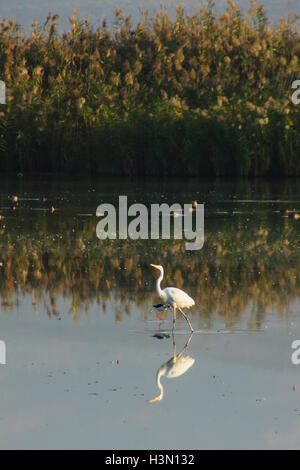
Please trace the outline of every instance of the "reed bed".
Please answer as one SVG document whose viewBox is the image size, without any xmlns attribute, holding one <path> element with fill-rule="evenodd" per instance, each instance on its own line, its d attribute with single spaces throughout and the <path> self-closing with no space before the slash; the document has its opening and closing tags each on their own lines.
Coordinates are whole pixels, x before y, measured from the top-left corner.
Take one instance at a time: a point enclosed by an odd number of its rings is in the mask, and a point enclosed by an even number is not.
<svg viewBox="0 0 300 470">
<path fill-rule="evenodd" d="M 7 86 L 7 105 L 0 105 L 0 171 L 27 172 L 84 172 L 92 174 L 131 175 L 300 175 L 300 107 L 292 103 L 292 82 L 300 77 L 300 38 L 296 20 L 282 18 L 278 24 L 271 24 L 262 7 L 253 2 L 251 10 L 247 15 L 230 0 L 226 12 L 216 15 L 212 0 L 192 15 L 185 14 L 183 7 L 178 6 L 176 19 L 171 19 L 163 9 L 153 18 L 146 11 L 142 21 L 134 27 L 130 18 L 117 8 L 115 23 L 110 30 L 105 23 L 98 27 L 90 23 L 88 18 L 82 19 L 76 10 L 70 20 L 71 30 L 60 34 L 57 30 L 59 16 L 50 14 L 43 24 L 33 23 L 30 34 L 24 34 L 11 18 L 0 22 L 0 77 Z"/>
</svg>

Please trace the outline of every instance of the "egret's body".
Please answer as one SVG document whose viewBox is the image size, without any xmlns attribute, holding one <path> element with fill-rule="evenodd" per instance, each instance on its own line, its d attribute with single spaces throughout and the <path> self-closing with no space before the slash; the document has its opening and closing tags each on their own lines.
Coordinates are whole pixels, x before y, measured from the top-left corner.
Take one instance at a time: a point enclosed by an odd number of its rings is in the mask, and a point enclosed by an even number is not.
<svg viewBox="0 0 300 470">
<path fill-rule="evenodd" d="M 168 287 L 161 290 L 161 282 L 163 278 L 164 274 L 164 268 L 160 265 L 155 265 L 151 264 L 151 266 L 159 270 L 160 271 L 160 275 L 156 283 L 156 289 L 159 296 L 164 303 L 172 306 L 174 311 L 173 324 L 173 328 L 175 327 L 176 317 L 176 309 L 178 308 L 186 320 L 190 327 L 191 331 L 194 331 L 190 322 L 187 316 L 183 311 L 182 308 L 189 308 L 196 304 L 193 299 L 187 294 L 182 290 L 175 287 Z"/>
<path fill-rule="evenodd" d="M 168 378 L 174 378 L 178 377 L 186 372 L 194 363 L 195 359 L 189 356 L 184 356 L 180 357 L 176 356 L 177 357 L 172 358 L 160 367 L 157 373 L 156 378 L 156 382 L 158 387 L 160 391 L 159 395 L 150 401 L 151 403 L 153 402 L 162 400 L 164 391 L 161 382 L 161 377 L 165 375 Z"/>
</svg>

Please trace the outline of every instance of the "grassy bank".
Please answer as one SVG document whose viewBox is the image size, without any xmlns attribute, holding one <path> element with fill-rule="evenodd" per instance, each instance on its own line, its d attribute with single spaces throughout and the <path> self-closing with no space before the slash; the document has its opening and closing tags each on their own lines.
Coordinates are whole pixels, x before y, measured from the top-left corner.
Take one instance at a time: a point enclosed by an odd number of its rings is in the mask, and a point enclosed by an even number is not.
<svg viewBox="0 0 300 470">
<path fill-rule="evenodd" d="M 0 105 L 0 171 L 14 171 L 87 172 L 92 174 L 161 175 L 300 175 L 300 106 L 292 104 L 292 82 L 300 77 L 300 35 L 294 22 L 283 19 L 276 25 L 270 25 L 261 6 L 253 5 L 250 13 L 245 15 L 231 1 L 225 14 L 215 15 L 212 1 L 189 17 L 179 6 L 176 19 L 172 21 L 163 10 L 153 19 L 146 12 L 142 21 L 134 28 L 130 19 L 117 9 L 115 26 L 110 30 L 105 23 L 99 27 L 91 25 L 88 19 L 81 19 L 76 12 L 70 20 L 71 31 L 61 34 L 56 33 L 58 15 L 49 15 L 43 26 L 33 23 L 31 34 L 24 35 L 12 20 L 0 22 L 0 77 L 7 86 L 7 105 Z"/>
</svg>

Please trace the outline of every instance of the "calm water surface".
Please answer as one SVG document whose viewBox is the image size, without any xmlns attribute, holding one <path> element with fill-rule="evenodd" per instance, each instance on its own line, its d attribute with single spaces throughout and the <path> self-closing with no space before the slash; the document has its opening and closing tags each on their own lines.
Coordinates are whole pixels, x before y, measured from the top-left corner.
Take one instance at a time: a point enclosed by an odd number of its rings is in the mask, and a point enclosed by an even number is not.
<svg viewBox="0 0 300 470">
<path fill-rule="evenodd" d="M 300 367 L 291 363 L 291 343 L 300 337 L 300 260 L 299 241 L 300 221 L 294 215 L 300 208 L 300 183 L 296 180 L 266 182 L 262 181 L 146 180 L 58 180 L 46 178 L 2 179 L 0 193 L 0 338 L 6 343 L 7 365 L 0 365 L 0 449 L 62 448 L 139 449 L 300 448 Z M 185 252 L 185 240 L 114 240 L 102 242 L 96 238 L 96 208 L 102 201 L 117 205 L 118 195 L 127 195 L 129 204 L 140 201 L 148 206 L 153 202 L 205 203 L 205 241 L 202 251 Z M 185 320 L 178 318 L 175 337 L 171 335 L 172 312 L 157 314 L 152 305 L 160 301 L 155 292 L 155 276 L 149 263 L 163 264 L 165 268 L 163 286 L 174 285 L 187 291 L 197 302 L 189 316 L 196 331 L 190 338 Z M 173 366 L 175 353 L 177 366 L 170 371 L 171 377 L 161 376 L 164 393 L 161 402 L 149 403 L 159 392 L 156 381 L 157 371 L 164 372 L 164 365 Z M 158 332 L 171 336 L 161 339 L 152 336 Z M 18 196 L 18 202 L 12 203 L 12 196 Z"/>
</svg>

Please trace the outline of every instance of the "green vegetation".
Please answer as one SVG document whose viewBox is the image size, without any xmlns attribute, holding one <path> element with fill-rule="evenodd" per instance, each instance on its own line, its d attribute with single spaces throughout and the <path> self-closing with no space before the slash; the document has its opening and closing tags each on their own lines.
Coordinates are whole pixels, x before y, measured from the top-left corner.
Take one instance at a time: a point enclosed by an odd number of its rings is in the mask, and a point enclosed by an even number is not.
<svg viewBox="0 0 300 470">
<path fill-rule="evenodd" d="M 143 21 L 134 28 L 130 20 L 117 8 L 115 25 L 110 31 L 105 23 L 97 29 L 75 12 L 70 20 L 71 30 L 62 34 L 57 33 L 58 15 L 49 15 L 44 25 L 32 24 L 32 33 L 24 36 L 12 20 L 0 22 L 0 78 L 5 81 L 7 89 L 7 105 L 0 105 L 0 171 L 15 171 L 86 172 L 91 174 L 132 175 L 300 175 L 300 107 L 291 102 L 293 80 L 300 78 L 300 37 L 295 21 L 282 18 L 278 25 L 270 25 L 262 8 L 254 3 L 248 15 L 240 11 L 232 1 L 228 0 L 228 9 L 224 14 L 216 15 L 211 1 L 192 16 L 186 15 L 182 7 L 178 7 L 176 20 L 171 20 L 162 9 L 154 19 L 145 12 Z"/>
</svg>

